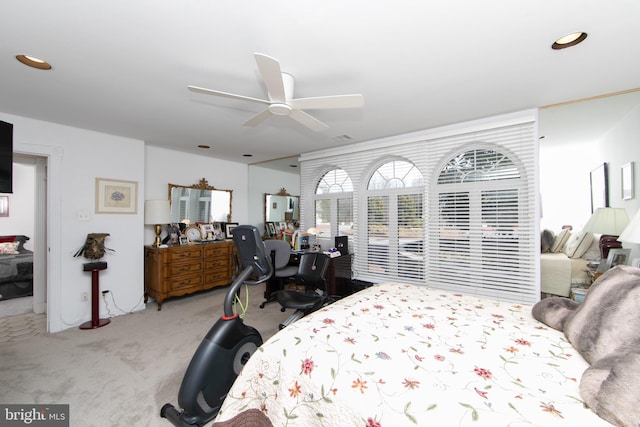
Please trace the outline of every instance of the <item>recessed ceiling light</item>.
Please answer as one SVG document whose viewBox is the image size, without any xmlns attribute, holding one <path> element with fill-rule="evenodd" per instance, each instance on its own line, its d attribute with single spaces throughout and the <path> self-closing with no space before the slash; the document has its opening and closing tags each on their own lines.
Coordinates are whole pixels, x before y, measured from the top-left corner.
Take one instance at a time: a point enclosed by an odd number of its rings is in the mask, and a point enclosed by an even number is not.
<svg viewBox="0 0 640 427">
<path fill-rule="evenodd" d="M 33 68 L 44 70 L 49 70 L 53 67 L 50 64 L 43 60 L 32 56 L 24 55 L 16 55 L 16 59 L 22 63 Z"/>
<path fill-rule="evenodd" d="M 552 45 L 552 49 L 557 50 L 566 48 L 577 45 L 583 41 L 587 38 L 587 33 L 583 32 L 575 32 L 564 36 L 556 40 Z"/>
<path fill-rule="evenodd" d="M 210 146 L 206 145 L 199 145 L 196 147 L 203 149 L 210 149 Z"/>
</svg>

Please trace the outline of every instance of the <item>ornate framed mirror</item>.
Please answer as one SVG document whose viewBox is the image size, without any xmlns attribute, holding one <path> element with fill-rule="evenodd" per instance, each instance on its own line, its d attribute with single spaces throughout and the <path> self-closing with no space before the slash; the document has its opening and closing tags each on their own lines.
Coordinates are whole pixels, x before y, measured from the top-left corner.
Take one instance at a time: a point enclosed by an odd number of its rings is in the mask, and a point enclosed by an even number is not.
<svg viewBox="0 0 640 427">
<path fill-rule="evenodd" d="M 299 213 L 299 196 L 293 196 L 288 193 L 284 187 L 279 192 L 274 194 L 265 193 L 264 200 L 264 204 L 265 208 L 264 213 L 265 223 L 270 222 L 274 222 L 276 225 L 282 222 L 293 223 L 296 228 L 300 218 Z"/>
<path fill-rule="evenodd" d="M 201 223 L 226 222 L 230 222 L 232 217 L 232 190 L 221 190 L 209 185 L 206 179 L 202 178 L 197 185 L 185 186 L 173 184 L 169 184 L 169 197 L 171 208 L 171 223 L 181 223 L 188 219 L 190 224 Z"/>
</svg>

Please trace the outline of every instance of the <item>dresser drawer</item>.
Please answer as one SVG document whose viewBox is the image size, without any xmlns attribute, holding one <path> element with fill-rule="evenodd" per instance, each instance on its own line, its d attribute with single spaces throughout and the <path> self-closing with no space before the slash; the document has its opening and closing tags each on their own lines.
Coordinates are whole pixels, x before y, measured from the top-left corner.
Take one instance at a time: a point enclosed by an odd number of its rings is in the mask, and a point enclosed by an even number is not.
<svg viewBox="0 0 640 427">
<path fill-rule="evenodd" d="M 217 284 L 221 284 L 225 285 L 230 283 L 231 281 L 228 271 L 216 270 L 212 270 L 204 273 L 204 277 L 205 283 Z"/>
<path fill-rule="evenodd" d="M 197 262 L 182 263 L 170 264 L 166 265 L 164 270 L 165 274 L 164 277 L 169 278 L 180 275 L 192 273 L 200 273 L 202 270 L 202 263 L 199 259 Z"/>
<path fill-rule="evenodd" d="M 179 250 L 170 251 L 167 255 L 166 259 L 169 264 L 177 262 L 184 260 L 196 259 L 201 258 L 202 251 L 200 247 L 196 246 L 191 247 L 187 247 L 177 249 Z"/>
<path fill-rule="evenodd" d="M 172 278 L 168 278 L 165 282 L 171 290 L 176 290 L 184 288 L 198 288 L 202 286 L 202 273 L 185 276 L 181 276 Z"/>
<path fill-rule="evenodd" d="M 213 258 L 209 259 L 205 259 L 204 262 L 205 270 L 219 270 L 224 271 L 225 274 L 228 274 L 229 263 L 227 258 Z"/>
<path fill-rule="evenodd" d="M 214 257 L 218 257 L 222 258 L 227 259 L 229 255 L 229 248 L 230 250 L 229 244 L 225 243 L 212 243 L 214 244 L 209 244 L 204 247 L 204 258 Z"/>
</svg>

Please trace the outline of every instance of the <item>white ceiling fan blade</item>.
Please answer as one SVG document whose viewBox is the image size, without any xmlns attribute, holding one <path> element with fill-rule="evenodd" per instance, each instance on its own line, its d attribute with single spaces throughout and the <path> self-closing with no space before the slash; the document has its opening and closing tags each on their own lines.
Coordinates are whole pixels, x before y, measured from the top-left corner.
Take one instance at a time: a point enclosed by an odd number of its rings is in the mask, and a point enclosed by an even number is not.
<svg viewBox="0 0 640 427">
<path fill-rule="evenodd" d="M 316 132 L 320 132 L 328 128 L 328 126 L 314 117 L 300 110 L 293 110 L 290 115 L 290 117 L 298 122 L 303 125 Z"/>
<path fill-rule="evenodd" d="M 251 127 L 259 125 L 271 116 L 271 112 L 267 109 L 263 110 L 263 111 L 252 117 L 243 123 L 243 126 L 249 126 Z"/>
<path fill-rule="evenodd" d="M 266 55 L 258 53 L 254 53 L 255 60 L 259 69 L 271 100 L 282 103 L 286 102 L 286 98 L 284 86 L 280 64 L 278 60 Z"/>
<path fill-rule="evenodd" d="M 223 97 L 239 100 L 243 100 L 261 103 L 264 104 L 270 104 L 270 102 L 266 100 L 251 97 L 224 92 L 190 85 L 189 84 L 188 89 L 193 92 Z"/>
<path fill-rule="evenodd" d="M 293 99 L 289 101 L 289 105 L 296 109 L 328 109 L 351 108 L 358 108 L 363 106 L 364 102 L 363 96 L 359 94 L 350 94 L 348 95 L 339 95 Z"/>
</svg>

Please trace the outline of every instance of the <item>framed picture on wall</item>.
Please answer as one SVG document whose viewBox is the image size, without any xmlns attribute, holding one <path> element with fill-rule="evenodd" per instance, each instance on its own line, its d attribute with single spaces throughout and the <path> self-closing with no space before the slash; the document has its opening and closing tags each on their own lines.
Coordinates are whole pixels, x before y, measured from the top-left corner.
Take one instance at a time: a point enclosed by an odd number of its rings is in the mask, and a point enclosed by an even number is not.
<svg viewBox="0 0 640 427">
<path fill-rule="evenodd" d="M 95 210 L 96 214 L 137 214 L 137 182 L 133 181 L 128 181 L 100 178 L 96 178 L 96 203 Z"/>
<path fill-rule="evenodd" d="M 622 166 L 621 171 L 621 186 L 622 196 L 621 194 L 623 200 L 629 200 L 634 198 L 634 162 L 630 162 Z"/>
<path fill-rule="evenodd" d="M 607 163 L 604 163 L 599 166 L 590 172 L 591 203 L 592 214 L 598 208 L 609 207 L 608 169 Z"/>
<path fill-rule="evenodd" d="M 0 196 L 0 217 L 8 217 L 9 215 L 9 197 L 7 196 Z"/>
</svg>

